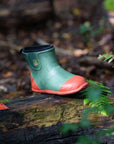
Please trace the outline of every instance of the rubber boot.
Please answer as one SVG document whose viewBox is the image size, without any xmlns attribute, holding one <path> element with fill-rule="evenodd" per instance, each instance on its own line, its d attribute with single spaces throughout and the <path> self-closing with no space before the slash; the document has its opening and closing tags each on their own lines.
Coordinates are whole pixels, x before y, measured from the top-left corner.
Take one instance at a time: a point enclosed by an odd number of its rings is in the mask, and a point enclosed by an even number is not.
<svg viewBox="0 0 114 144">
<path fill-rule="evenodd" d="M 31 81 L 32 91 L 37 92 L 54 94 L 63 95 L 75 93 L 85 88 L 88 84 L 84 78 L 80 76 L 70 73 L 65 70 L 58 64 L 55 53 L 55 49 L 53 45 L 39 45 L 41 46 L 24 47 L 21 51 L 25 56 L 27 62 L 29 66 L 31 74 Z"/>
<path fill-rule="evenodd" d="M 3 110 L 10 109 L 2 103 L 0 103 L 0 110 Z"/>
</svg>

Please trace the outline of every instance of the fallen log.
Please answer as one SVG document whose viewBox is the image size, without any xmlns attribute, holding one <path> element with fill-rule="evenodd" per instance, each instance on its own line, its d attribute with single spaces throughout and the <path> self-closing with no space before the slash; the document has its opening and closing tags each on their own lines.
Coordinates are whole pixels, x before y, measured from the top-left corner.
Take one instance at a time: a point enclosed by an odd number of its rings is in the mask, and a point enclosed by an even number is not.
<svg viewBox="0 0 114 144">
<path fill-rule="evenodd" d="M 2 144 L 13 143 L 11 144 L 24 143 L 30 143 L 47 144 L 56 143 L 73 142 L 72 138 L 76 140 L 75 136 L 71 135 L 67 137 L 62 135 L 58 132 L 58 130 L 61 126 L 61 122 L 70 121 L 75 122 L 80 119 L 80 115 L 82 108 L 83 110 L 83 105 L 82 100 L 76 99 L 78 100 L 73 101 L 72 99 L 67 97 L 68 98 L 58 96 L 41 94 L 36 95 L 28 97 L 21 100 L 17 100 L 13 101 L 6 105 L 10 108 L 10 111 L 0 111 L 0 143 Z M 81 105 L 80 108 L 77 108 L 77 105 Z"/>
<path fill-rule="evenodd" d="M 105 128 L 112 126 L 112 119 L 111 117 L 105 118 L 107 117 L 99 117 L 98 119 L 99 127 L 95 128 L 96 127 L 90 127 L 87 129 L 79 129 L 75 132 L 70 132 L 69 134 L 65 135 L 61 134 L 59 130 L 64 122 L 76 123 L 80 120 L 82 111 L 84 109 L 83 100 L 78 97 L 79 94 L 68 95 L 66 96 L 62 96 L 46 94 L 40 94 L 38 93 L 37 95 L 33 95 L 28 97 L 16 100 L 14 100 L 5 104 L 11 109 L 4 111 L 0 111 L 0 143 L 2 144 L 6 144 L 10 143 L 15 144 L 19 144 L 24 143 L 31 144 L 67 144 L 76 142 L 77 138 L 81 135 L 85 134 L 89 135 L 93 135 L 96 130 L 98 131 L 101 129 L 100 127 Z M 109 144 L 113 144 L 113 138 L 105 138 L 104 137 L 103 142 Z"/>
</svg>

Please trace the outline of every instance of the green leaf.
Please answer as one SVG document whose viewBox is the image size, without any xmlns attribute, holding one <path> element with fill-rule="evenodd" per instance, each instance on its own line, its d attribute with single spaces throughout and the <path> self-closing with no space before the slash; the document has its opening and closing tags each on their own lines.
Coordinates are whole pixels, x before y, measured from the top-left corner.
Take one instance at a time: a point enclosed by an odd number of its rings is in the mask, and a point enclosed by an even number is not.
<svg viewBox="0 0 114 144">
<path fill-rule="evenodd" d="M 0 100 L 0 103 L 6 103 L 10 102 L 10 100 L 4 99 L 5 100 Z"/>
<path fill-rule="evenodd" d="M 76 131 L 78 127 L 78 124 L 74 124 L 67 123 L 63 124 L 63 125 L 60 130 L 60 132 L 63 132 L 61 133 L 66 134 L 70 131 Z"/>
<path fill-rule="evenodd" d="M 100 113 L 105 116 L 110 116 L 106 113 L 108 112 L 104 110 L 103 109 Z"/>
<path fill-rule="evenodd" d="M 113 114 L 114 112 L 114 106 L 109 104 L 106 104 L 104 107 L 104 108 L 107 112 L 109 114 Z"/>
<path fill-rule="evenodd" d="M 83 119 L 85 120 L 82 119 L 80 122 L 80 126 L 84 128 L 86 128 L 90 126 L 90 121 L 86 119 L 87 120 Z"/>
<path fill-rule="evenodd" d="M 114 132 L 114 127 L 110 128 L 106 130 L 101 130 L 99 134 L 100 136 L 104 136 L 108 134 L 108 135 L 112 135 Z"/>
<path fill-rule="evenodd" d="M 102 54 L 104 55 L 99 55 L 98 59 L 100 60 L 104 59 L 104 63 L 106 61 L 109 63 L 113 61 L 114 59 L 114 55 Z"/>
<path fill-rule="evenodd" d="M 75 143 L 78 144 L 100 144 L 94 140 L 96 139 L 94 139 L 90 136 L 87 136 L 83 135 L 79 137 L 77 142 Z"/>
<path fill-rule="evenodd" d="M 81 25 L 80 28 L 80 33 L 83 34 L 86 32 L 87 32 L 87 27 L 85 25 Z"/>
<path fill-rule="evenodd" d="M 84 98 L 84 105 L 88 104 L 89 102 L 90 101 L 86 98 L 85 100 Z"/>
<path fill-rule="evenodd" d="M 89 106 L 97 108 L 98 112 L 99 113 L 100 113 L 105 116 L 108 116 L 109 112 L 105 108 L 106 105 L 110 105 L 110 101 L 108 97 L 107 98 L 107 94 L 109 96 L 111 95 L 111 91 L 110 93 L 109 88 L 98 82 L 93 81 L 91 80 L 87 80 L 89 84 L 89 85 L 86 89 L 82 91 L 81 95 L 84 97 L 85 97 L 84 102 L 84 104 L 89 104 Z"/>
<path fill-rule="evenodd" d="M 105 8 L 110 11 L 114 11 L 114 0 L 105 0 L 104 3 Z"/>
</svg>

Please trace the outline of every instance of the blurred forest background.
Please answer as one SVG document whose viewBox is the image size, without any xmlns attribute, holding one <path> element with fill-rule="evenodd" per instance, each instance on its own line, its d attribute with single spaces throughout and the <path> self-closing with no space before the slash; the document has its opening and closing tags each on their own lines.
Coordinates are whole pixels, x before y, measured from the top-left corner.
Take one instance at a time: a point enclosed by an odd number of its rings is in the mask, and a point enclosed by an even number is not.
<svg viewBox="0 0 114 144">
<path fill-rule="evenodd" d="M 33 94 L 30 84 L 29 71 L 27 65 L 23 56 L 18 51 L 25 46 L 29 46 L 50 43 L 56 46 L 57 57 L 59 62 L 62 67 L 72 73 L 81 75 L 89 79 L 101 82 L 107 86 L 113 89 L 114 87 L 113 63 L 108 64 L 107 62 L 103 63 L 96 58 L 101 54 L 106 53 L 112 55 L 114 51 L 114 1 L 112 0 L 60 0 L 23 0 L 25 1 L 17 0 L 0 0 L 0 100 L 4 100 L 8 101 L 12 99 L 22 98 Z"/>
<path fill-rule="evenodd" d="M 111 100 L 111 106 L 114 102 L 114 65 L 112 60 L 110 63 L 98 60 L 98 56 L 105 53 L 109 55 L 114 55 L 114 0 L 23 0 L 0 0 L 0 103 L 4 103 L 11 109 L 3 111 L 0 111 L 0 144 L 18 144 L 22 143 L 31 144 L 70 144 L 77 141 L 79 136 L 82 144 L 88 144 L 92 142 L 95 144 L 99 136 L 97 132 L 102 132 L 103 127 L 111 135 L 111 131 L 107 129 L 112 127 L 114 119 L 114 115 L 110 115 L 106 117 L 106 113 L 102 107 L 103 103 L 106 102 L 106 104 Z M 96 103 L 94 109 L 96 112 L 97 106 L 100 107 L 100 111 L 99 116 L 95 114 L 90 116 L 90 120 L 92 120 L 92 127 L 87 119 L 85 122 L 84 116 L 85 118 L 90 114 L 87 110 L 89 104 L 86 100 L 86 105 L 84 105 L 83 97 L 79 97 L 80 93 L 68 96 L 62 96 L 36 93 L 31 91 L 29 71 L 27 64 L 24 57 L 20 52 L 23 47 L 36 45 L 47 44 L 47 43 L 52 44 L 56 47 L 57 58 L 61 66 L 68 71 L 72 73 L 84 76 L 89 80 L 97 81 L 100 82 L 111 89 L 112 93 L 108 102 L 108 97 L 103 97 L 103 95 L 108 95 L 107 89 L 101 85 L 99 86 L 104 90 L 98 89 L 88 90 L 91 98 L 95 102 L 95 96 L 100 95 L 99 103 Z M 58 130 L 64 122 L 77 123 L 79 122 L 83 125 L 74 134 L 70 131 L 69 135 L 64 135 Z M 99 137 L 101 144 L 114 144 L 114 136 L 109 140 L 106 133 L 106 137 Z M 76 125 L 66 124 L 65 131 L 72 130 L 76 130 Z M 113 109 L 109 104 L 107 109 L 113 112 Z M 84 135 L 88 135 L 88 137 L 83 137 Z M 85 113 L 82 112 L 84 108 Z M 100 114 L 105 114 L 104 116 Z"/>
</svg>

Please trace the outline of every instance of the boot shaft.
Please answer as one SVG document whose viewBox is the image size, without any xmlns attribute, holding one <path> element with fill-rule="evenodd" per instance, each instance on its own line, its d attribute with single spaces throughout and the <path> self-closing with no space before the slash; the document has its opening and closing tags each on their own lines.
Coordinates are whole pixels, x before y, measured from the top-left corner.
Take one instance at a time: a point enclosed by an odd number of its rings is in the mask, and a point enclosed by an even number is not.
<svg viewBox="0 0 114 144">
<path fill-rule="evenodd" d="M 31 74 L 31 81 L 33 81 L 34 80 L 37 85 L 38 85 L 40 89 L 46 89 L 50 90 L 50 89 L 58 91 L 62 85 L 66 81 L 70 78 L 74 76 L 74 75 L 66 71 L 62 68 L 60 66 L 57 61 L 56 55 L 55 52 L 55 48 L 51 45 L 42 45 L 40 46 L 26 47 L 22 49 L 22 52 L 25 56 L 25 58 L 29 66 Z"/>
<path fill-rule="evenodd" d="M 68 72 L 65 70 L 58 64 L 55 52 L 55 48 L 51 45 L 40 45 L 42 46 L 38 46 L 26 47 L 22 49 L 22 52 L 25 56 L 27 62 L 29 66 L 31 73 L 31 82 L 32 90 L 38 92 L 43 92 L 57 94 L 67 94 L 76 92 L 80 90 L 87 85 L 87 83 L 83 77 L 77 76 L 73 74 Z"/>
<path fill-rule="evenodd" d="M 28 64 L 31 71 L 36 70 L 34 71 L 44 70 L 45 72 L 45 68 L 47 72 L 48 71 L 54 67 L 58 65 L 58 64 L 55 53 L 55 47 L 54 49 L 53 45 L 42 45 L 40 46 L 24 47 L 22 50 L 22 52 L 25 56 L 25 58 Z"/>
</svg>

